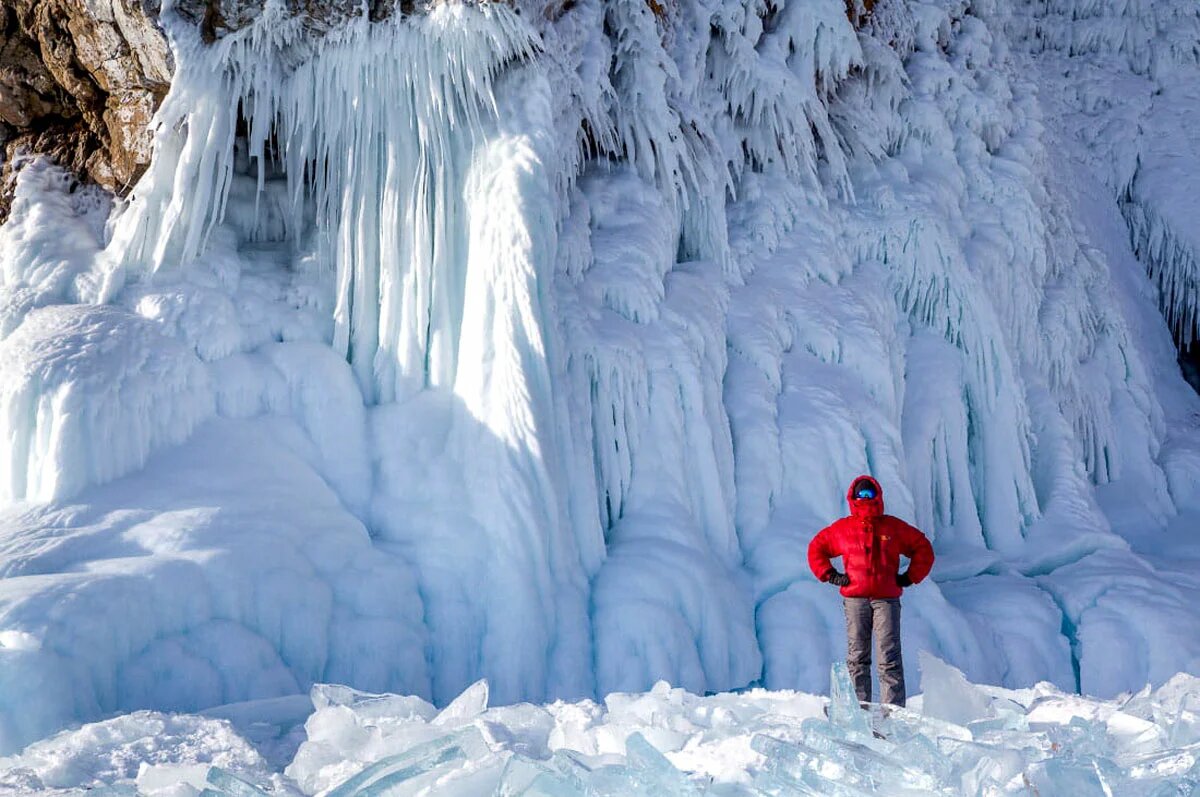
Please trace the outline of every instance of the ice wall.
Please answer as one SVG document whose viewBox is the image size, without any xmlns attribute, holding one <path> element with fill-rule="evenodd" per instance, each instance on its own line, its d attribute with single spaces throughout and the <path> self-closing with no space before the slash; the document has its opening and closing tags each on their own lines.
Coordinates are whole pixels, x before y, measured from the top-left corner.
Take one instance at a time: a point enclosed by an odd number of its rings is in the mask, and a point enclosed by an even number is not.
<svg viewBox="0 0 1200 797">
<path fill-rule="evenodd" d="M 1143 170 L 1119 127 L 1125 110 L 1094 77 L 1039 82 L 1040 68 L 1078 62 L 1136 84 L 1200 72 L 1184 44 L 1162 57 L 1109 61 L 1109 47 L 1029 46 L 1030 25 L 1071 25 L 1071 13 L 954 2 L 881 2 L 858 31 L 839 2 L 688 0 L 674 4 L 585 0 L 560 6 L 451 4 L 373 24 L 358 18 L 318 38 L 272 2 L 254 24 L 209 46 L 167 13 L 179 70 L 157 121 L 155 162 L 130 199 L 114 210 L 41 164 L 27 168 L 0 245 L 6 504 L 0 536 L 0 709 L 0 748 L 13 747 L 74 719 L 145 706 L 188 709 L 303 690 L 322 679 L 448 701 L 481 676 L 498 702 L 645 689 L 661 678 L 699 693 L 749 685 L 820 690 L 843 643 L 838 598 L 806 571 L 807 540 L 842 512 L 846 480 L 868 470 L 885 482 L 890 510 L 927 530 L 939 554 L 933 579 L 906 596 L 906 657 L 932 649 L 978 680 L 1023 687 L 1039 679 L 1105 696 L 1200 665 L 1200 615 L 1191 604 L 1185 538 L 1200 481 L 1199 403 L 1175 369 L 1170 331 L 1195 303 L 1182 227 L 1138 223 Z M 1145 26 L 1152 8 L 1111 8 L 1107 25 Z M 1147 100 L 1150 120 L 1164 129 L 1188 117 Z M 1112 131 L 1085 141 L 1084 116 Z"/>
<path fill-rule="evenodd" d="M 1069 81 L 1047 69 L 1047 88 L 1056 94 L 1055 111 L 1062 116 L 1060 124 L 1065 134 L 1085 145 L 1078 150 L 1100 178 L 1119 194 L 1135 251 L 1155 283 L 1161 308 L 1179 345 L 1188 346 L 1197 336 L 1197 298 L 1200 293 L 1196 256 L 1197 244 L 1189 219 L 1194 217 L 1195 203 L 1190 163 L 1195 159 L 1196 68 L 1200 61 L 1200 10 L 1189 2 L 1123 3 L 1046 0 L 1029 4 L 1029 14 L 1015 14 L 1006 22 L 1019 49 L 1034 52 L 1045 65 L 1066 65 L 1072 75 Z M 1104 99 L 1118 85 L 1122 102 Z"/>
<path fill-rule="evenodd" d="M 353 400 L 379 408 L 370 417 L 371 471 L 360 473 L 370 500 L 358 508 L 382 544 L 395 545 L 419 572 L 430 637 L 434 697 L 448 700 L 485 670 L 502 699 L 590 691 L 584 546 L 596 547 L 597 523 L 571 523 L 566 441 L 556 433 L 564 408 L 552 389 L 549 326 L 554 306 L 544 287 L 552 275 L 557 211 L 549 83 L 538 70 L 517 66 L 536 50 L 535 34 L 506 8 L 447 6 L 419 20 L 373 25 L 363 18 L 315 44 L 295 34 L 283 9 L 271 7 L 255 27 L 210 49 L 180 33 L 181 71 L 160 119 L 159 147 L 182 154 L 160 160 L 117 224 L 109 254 L 119 272 L 164 274 L 200 256 L 239 179 L 234 137 L 239 107 L 246 118 L 245 152 L 258 182 L 244 241 L 296 252 L 319 274 L 332 276 L 330 346 L 348 361 L 362 392 Z M 180 203 L 179 185 L 202 186 Z M 278 183 L 278 207 L 268 206 L 271 182 Z M 261 229 L 274 213 L 282 214 L 273 232 Z"/>
</svg>

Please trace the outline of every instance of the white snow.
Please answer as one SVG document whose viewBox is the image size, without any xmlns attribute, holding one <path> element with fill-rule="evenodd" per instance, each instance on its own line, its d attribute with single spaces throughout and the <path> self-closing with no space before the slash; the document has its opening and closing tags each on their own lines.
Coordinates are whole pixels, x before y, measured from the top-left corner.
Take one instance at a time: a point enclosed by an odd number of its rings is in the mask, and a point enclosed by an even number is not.
<svg viewBox="0 0 1200 797">
<path fill-rule="evenodd" d="M 927 530 L 939 555 L 931 580 L 905 595 L 904 651 L 914 692 L 920 652 L 937 654 L 974 681 L 1024 689 L 1040 681 L 1104 699 L 1199 670 L 1200 399 L 1181 377 L 1175 351 L 1196 336 L 1200 9 L 1192 2 L 882 0 L 857 32 L 840 0 L 701 0 L 441 5 L 372 25 L 359 17 L 319 36 L 270 0 L 255 24 L 210 46 L 167 10 L 177 72 L 156 123 L 155 162 L 129 198 L 115 203 L 39 160 L 21 170 L 11 217 L 0 233 L 0 753 L 13 752 L 68 725 L 141 709 L 194 712 L 245 700 L 293 721 L 291 700 L 321 683 L 417 696 L 384 700 L 409 735 L 368 743 L 351 721 L 364 699 L 328 687 L 288 776 L 317 790 L 392 752 L 470 760 L 460 777 L 500 778 L 493 737 L 436 741 L 480 708 L 473 692 L 438 726 L 429 717 L 484 677 L 496 705 L 644 691 L 662 679 L 697 694 L 754 687 L 822 691 L 844 645 L 838 598 L 809 574 L 804 553 L 813 533 L 841 514 L 847 480 L 868 471 L 884 482 L 890 511 Z M 625 736 L 584 738 L 600 707 L 584 702 L 551 710 L 519 705 L 493 724 L 543 759 L 556 738 L 588 755 L 625 754 Z M 1015 750 L 929 766 L 971 769 L 971 785 L 1094 775 L 1029 761 Z M 757 719 L 743 718 L 711 748 L 750 761 Z M 625 764 L 683 786 L 637 741 Z M 642 731 L 678 764 L 685 740 Z M 1122 742 L 1103 754 L 1132 778 Z M 695 699 L 702 715 L 740 697 Z M 195 784 L 205 758 L 178 758 Z M 268 749 L 274 770 L 293 736 Z M 147 788 L 171 774 L 148 769 Z M 782 763 L 769 777 L 799 777 Z"/>
</svg>

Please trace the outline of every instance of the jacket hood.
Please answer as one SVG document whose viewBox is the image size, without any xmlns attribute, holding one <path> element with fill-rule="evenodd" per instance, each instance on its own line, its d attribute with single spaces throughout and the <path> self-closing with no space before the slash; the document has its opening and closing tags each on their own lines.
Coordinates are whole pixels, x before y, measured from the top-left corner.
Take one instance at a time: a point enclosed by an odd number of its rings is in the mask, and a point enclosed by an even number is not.
<svg viewBox="0 0 1200 797">
<path fill-rule="evenodd" d="M 884 505 L 882 488 L 878 481 L 868 475 L 861 475 L 852 481 L 847 491 L 847 500 L 851 514 L 858 517 L 868 517 L 879 516 L 884 513 Z M 870 499 L 858 499 L 854 497 L 855 490 L 862 482 L 867 482 L 875 488 L 876 498 Z"/>
</svg>

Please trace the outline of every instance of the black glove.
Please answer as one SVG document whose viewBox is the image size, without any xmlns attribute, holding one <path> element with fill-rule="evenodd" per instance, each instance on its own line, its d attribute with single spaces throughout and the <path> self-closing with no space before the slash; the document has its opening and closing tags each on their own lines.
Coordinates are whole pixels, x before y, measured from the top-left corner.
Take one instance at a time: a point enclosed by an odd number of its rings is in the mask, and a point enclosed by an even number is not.
<svg viewBox="0 0 1200 797">
<path fill-rule="evenodd" d="M 904 588 L 911 586 L 912 582 L 906 571 L 905 573 L 898 573 L 896 576 L 896 584 L 902 588 Z"/>
<path fill-rule="evenodd" d="M 848 586 L 850 583 L 850 578 L 845 574 L 835 570 L 825 579 L 830 583 L 840 587 Z"/>
</svg>

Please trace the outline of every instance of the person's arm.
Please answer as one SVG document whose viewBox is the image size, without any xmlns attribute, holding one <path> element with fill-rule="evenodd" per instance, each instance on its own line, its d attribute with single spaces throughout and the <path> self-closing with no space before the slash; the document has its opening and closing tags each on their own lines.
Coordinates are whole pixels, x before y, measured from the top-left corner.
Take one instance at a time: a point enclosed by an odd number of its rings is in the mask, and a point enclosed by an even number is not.
<svg viewBox="0 0 1200 797">
<path fill-rule="evenodd" d="M 932 568 L 935 557 L 933 549 L 927 537 L 921 531 L 906 523 L 902 527 L 900 536 L 901 548 L 901 553 L 911 559 L 907 572 L 897 575 L 897 582 L 902 586 L 907 586 L 919 583 L 927 576 Z"/>
<path fill-rule="evenodd" d="M 831 558 L 841 554 L 834 550 L 831 544 L 831 527 L 827 527 L 819 532 L 811 541 L 808 548 L 808 560 L 810 568 L 816 578 L 823 582 L 827 582 L 836 576 L 841 576 L 831 563 Z"/>
</svg>

